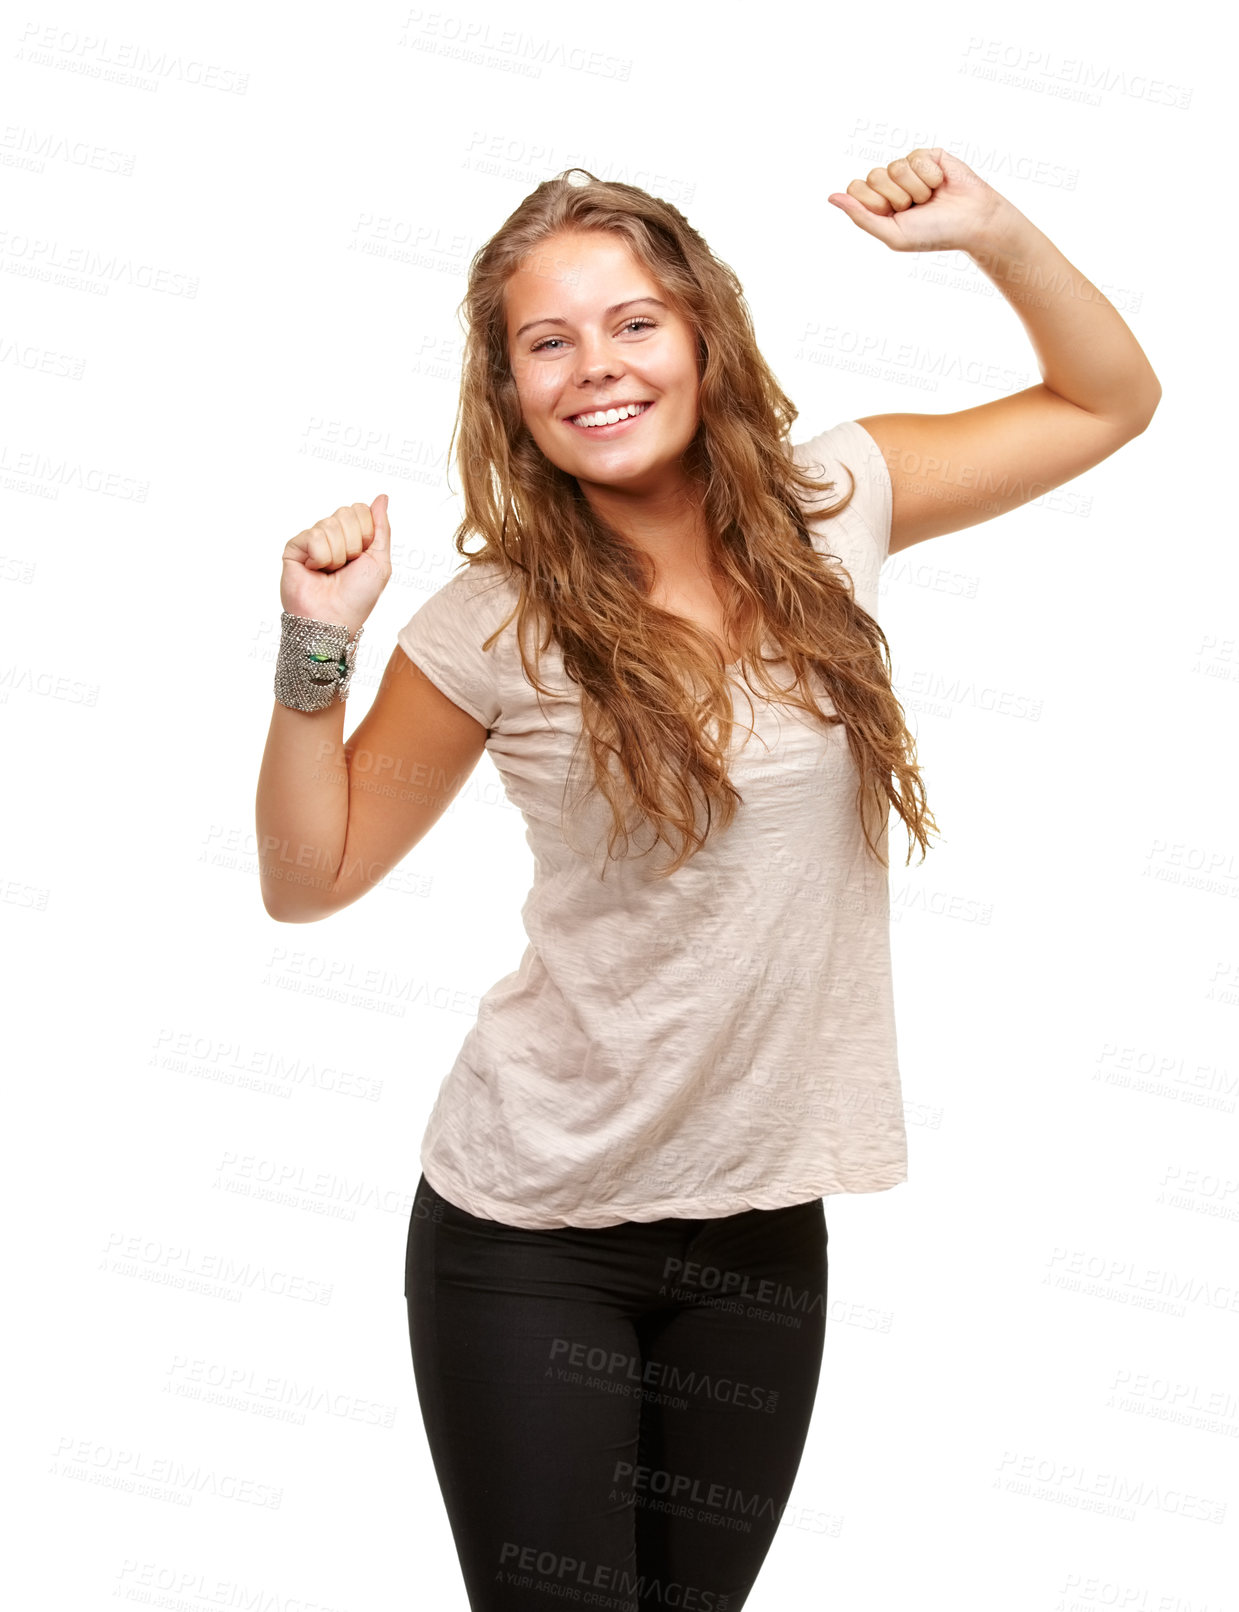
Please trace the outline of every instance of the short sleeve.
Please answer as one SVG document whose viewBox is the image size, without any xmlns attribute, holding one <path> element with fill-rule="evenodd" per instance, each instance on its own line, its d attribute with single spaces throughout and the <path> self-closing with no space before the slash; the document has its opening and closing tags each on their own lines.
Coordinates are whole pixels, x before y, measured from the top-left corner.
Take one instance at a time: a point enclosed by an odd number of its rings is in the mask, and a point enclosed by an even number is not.
<svg viewBox="0 0 1239 1612">
<path fill-rule="evenodd" d="M 852 473 L 856 484 L 850 508 L 859 514 L 874 543 L 879 564 L 888 557 L 893 511 L 893 497 L 890 473 L 881 449 L 869 432 L 856 421 L 845 421 L 792 449 L 796 462 L 819 479 L 836 478 L 838 483 L 833 497 L 840 500 L 846 497 L 850 483 L 844 467 Z"/>
<path fill-rule="evenodd" d="M 507 616 L 506 591 L 489 566 L 468 566 L 425 600 L 396 635 L 400 647 L 448 698 L 490 731 L 498 721 L 502 708 L 496 647 L 484 651 L 482 645 Z"/>
</svg>

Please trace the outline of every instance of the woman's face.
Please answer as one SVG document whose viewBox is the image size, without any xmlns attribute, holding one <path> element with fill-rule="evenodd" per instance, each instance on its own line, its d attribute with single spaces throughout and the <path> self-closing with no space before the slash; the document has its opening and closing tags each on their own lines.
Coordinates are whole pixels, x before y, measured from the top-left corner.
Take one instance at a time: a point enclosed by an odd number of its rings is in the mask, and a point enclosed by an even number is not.
<svg viewBox="0 0 1239 1612">
<path fill-rule="evenodd" d="M 505 289 L 509 359 L 526 427 L 548 460 L 583 483 L 639 494 L 664 494 L 681 486 L 681 458 L 699 427 L 697 344 L 690 323 L 671 307 L 662 290 L 619 235 L 595 231 L 559 234 L 543 242 L 510 278 Z M 629 403 L 644 405 L 640 412 L 609 425 L 584 425 L 577 417 Z"/>
</svg>

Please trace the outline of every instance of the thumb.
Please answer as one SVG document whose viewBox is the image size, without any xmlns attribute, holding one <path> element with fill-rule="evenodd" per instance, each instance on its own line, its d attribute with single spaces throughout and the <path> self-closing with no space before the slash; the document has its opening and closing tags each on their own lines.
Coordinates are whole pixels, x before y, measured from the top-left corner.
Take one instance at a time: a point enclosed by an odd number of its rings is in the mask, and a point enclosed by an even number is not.
<svg viewBox="0 0 1239 1612">
<path fill-rule="evenodd" d="M 387 514 L 388 506 L 388 495 L 384 493 L 377 496 L 370 507 L 374 523 L 374 533 L 370 548 L 375 557 L 386 559 L 390 557 L 390 527 Z"/>
<path fill-rule="evenodd" d="M 874 213 L 855 198 L 843 191 L 829 194 L 827 200 L 849 216 L 858 227 L 889 245 L 898 235 L 897 229 L 892 219 Z"/>
</svg>

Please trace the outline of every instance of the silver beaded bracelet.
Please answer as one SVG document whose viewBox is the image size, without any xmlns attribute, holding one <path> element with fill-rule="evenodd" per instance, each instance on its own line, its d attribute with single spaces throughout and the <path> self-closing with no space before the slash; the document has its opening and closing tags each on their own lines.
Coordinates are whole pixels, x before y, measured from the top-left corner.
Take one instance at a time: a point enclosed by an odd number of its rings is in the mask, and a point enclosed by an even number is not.
<svg viewBox="0 0 1239 1612">
<path fill-rule="evenodd" d="M 274 694 L 278 702 L 294 710 L 313 711 L 323 709 L 334 701 L 346 699 L 354 670 L 358 644 L 365 627 L 358 627 L 352 636 L 346 626 L 294 615 L 281 611 L 281 638 L 275 673 Z"/>
</svg>

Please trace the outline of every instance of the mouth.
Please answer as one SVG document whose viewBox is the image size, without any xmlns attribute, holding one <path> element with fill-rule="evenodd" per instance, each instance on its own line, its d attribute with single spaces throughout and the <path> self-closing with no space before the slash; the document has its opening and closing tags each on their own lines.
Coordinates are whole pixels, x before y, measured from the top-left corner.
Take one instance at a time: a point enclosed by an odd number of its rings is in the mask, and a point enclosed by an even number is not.
<svg viewBox="0 0 1239 1612">
<path fill-rule="evenodd" d="M 615 409 L 587 411 L 580 415 L 565 418 L 565 423 L 580 435 L 600 438 L 609 440 L 633 428 L 655 406 L 653 402 L 635 400 L 622 406 L 624 410 L 635 408 L 637 413 L 625 413 L 615 421 L 603 424 L 587 425 L 579 422 L 595 419 L 600 415 L 615 413 Z"/>
</svg>

